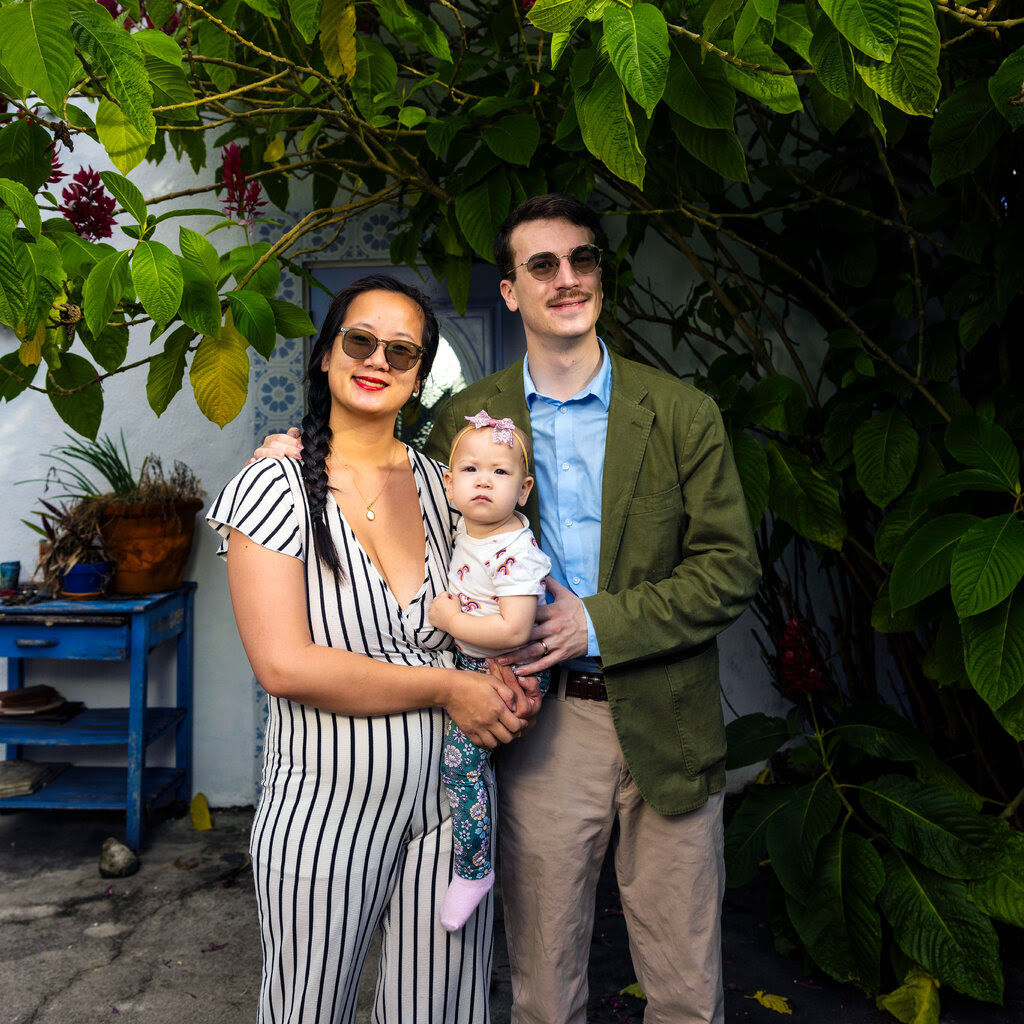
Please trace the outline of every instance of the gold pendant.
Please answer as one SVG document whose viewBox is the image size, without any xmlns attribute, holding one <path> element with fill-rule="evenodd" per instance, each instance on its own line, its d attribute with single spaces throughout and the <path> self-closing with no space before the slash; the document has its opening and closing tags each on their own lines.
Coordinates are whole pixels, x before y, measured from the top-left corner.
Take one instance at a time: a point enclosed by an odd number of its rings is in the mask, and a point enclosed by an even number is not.
<svg viewBox="0 0 1024 1024">
<path fill-rule="evenodd" d="M 372 509 L 368 508 L 366 512 L 366 516 L 368 520 L 373 521 L 375 518 L 375 514 Z"/>
</svg>

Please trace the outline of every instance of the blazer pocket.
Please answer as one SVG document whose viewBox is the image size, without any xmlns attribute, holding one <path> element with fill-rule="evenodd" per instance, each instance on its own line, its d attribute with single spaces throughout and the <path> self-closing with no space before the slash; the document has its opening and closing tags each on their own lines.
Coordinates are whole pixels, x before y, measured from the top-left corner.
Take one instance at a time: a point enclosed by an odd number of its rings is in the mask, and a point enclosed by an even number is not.
<svg viewBox="0 0 1024 1024">
<path fill-rule="evenodd" d="M 671 487 L 658 491 L 641 495 L 634 495 L 629 505 L 628 514 L 629 518 L 641 516 L 662 516 L 681 515 L 683 507 L 681 488 L 676 484 Z"/>
</svg>

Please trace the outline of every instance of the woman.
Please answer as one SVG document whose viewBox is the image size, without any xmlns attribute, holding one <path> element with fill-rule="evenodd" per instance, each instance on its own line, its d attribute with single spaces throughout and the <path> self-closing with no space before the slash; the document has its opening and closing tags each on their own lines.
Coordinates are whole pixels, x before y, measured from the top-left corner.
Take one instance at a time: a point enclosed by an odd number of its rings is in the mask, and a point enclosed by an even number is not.
<svg viewBox="0 0 1024 1024">
<path fill-rule="evenodd" d="M 271 697 L 261 794 L 251 842 L 264 954 L 259 1020 L 267 1022 L 352 1022 L 359 978 L 373 932 L 383 929 L 375 1021 L 486 1022 L 491 946 L 491 900 L 460 934 L 450 935 L 438 924 L 438 907 L 451 877 L 451 833 L 446 800 L 438 784 L 445 711 L 474 741 L 489 747 L 511 740 L 524 724 L 508 709 L 523 699 L 498 678 L 455 670 L 448 635 L 431 627 L 426 613 L 434 597 L 445 590 L 453 526 L 439 465 L 399 443 L 394 436 L 397 414 L 424 383 L 438 345 L 438 325 L 426 298 L 414 288 L 383 275 L 364 278 L 337 294 L 309 358 L 303 461 L 261 459 L 248 467 L 222 491 L 207 518 L 225 538 L 231 596 L 239 633 L 257 679 Z"/>
</svg>

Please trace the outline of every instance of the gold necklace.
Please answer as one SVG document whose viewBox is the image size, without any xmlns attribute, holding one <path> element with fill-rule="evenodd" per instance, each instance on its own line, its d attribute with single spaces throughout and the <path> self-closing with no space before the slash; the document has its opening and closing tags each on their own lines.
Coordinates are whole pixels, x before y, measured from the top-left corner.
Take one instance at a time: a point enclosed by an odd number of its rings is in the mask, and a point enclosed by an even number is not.
<svg viewBox="0 0 1024 1024">
<path fill-rule="evenodd" d="M 375 518 L 373 507 L 385 491 L 396 464 L 396 454 L 400 446 L 396 444 L 393 446 L 390 467 L 383 486 L 377 494 L 371 501 L 367 502 L 358 484 L 355 472 L 351 467 L 344 463 L 340 463 L 348 472 L 359 497 L 366 507 L 366 518 L 372 522 Z"/>
</svg>

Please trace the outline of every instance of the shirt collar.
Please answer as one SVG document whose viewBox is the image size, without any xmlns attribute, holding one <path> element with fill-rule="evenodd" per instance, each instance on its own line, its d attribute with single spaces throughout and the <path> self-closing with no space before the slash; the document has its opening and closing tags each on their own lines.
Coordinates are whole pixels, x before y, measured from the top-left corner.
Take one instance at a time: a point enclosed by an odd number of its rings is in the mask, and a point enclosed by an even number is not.
<svg viewBox="0 0 1024 1024">
<path fill-rule="evenodd" d="M 591 396 L 596 397 L 606 410 L 610 406 L 611 386 L 611 365 L 607 349 L 602 340 L 598 338 L 602 353 L 602 360 L 598 371 L 586 386 L 566 401 L 579 401 Z M 529 359 L 528 354 L 524 359 L 523 368 L 524 390 L 528 407 L 532 407 L 535 398 L 549 398 L 536 388 L 529 371 Z"/>
</svg>

